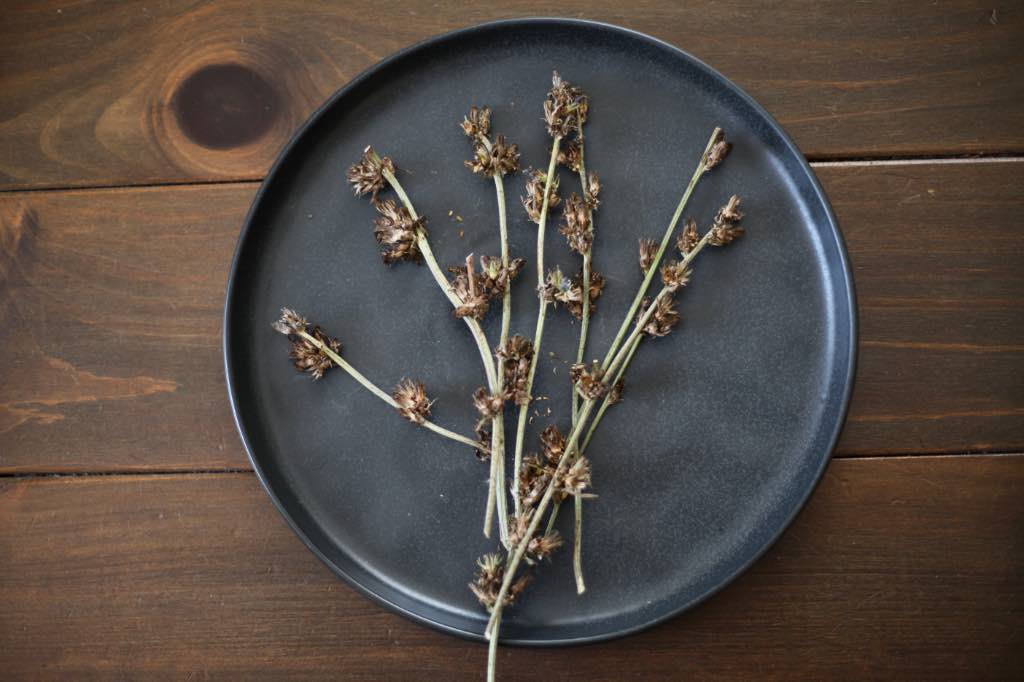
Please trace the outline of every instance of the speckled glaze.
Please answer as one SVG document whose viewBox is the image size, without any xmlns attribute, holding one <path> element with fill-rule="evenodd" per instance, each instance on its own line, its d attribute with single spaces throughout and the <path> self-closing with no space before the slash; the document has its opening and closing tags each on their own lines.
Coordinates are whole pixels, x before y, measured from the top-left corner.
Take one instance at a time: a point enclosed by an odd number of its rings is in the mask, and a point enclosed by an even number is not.
<svg viewBox="0 0 1024 682">
<path fill-rule="evenodd" d="M 571 20 L 539 19 L 491 23 L 434 38 L 386 59 L 343 88 L 312 117 L 281 155 L 258 194 L 242 230 L 229 282 L 224 324 L 226 371 L 236 420 L 254 467 L 274 502 L 304 542 L 344 580 L 395 611 L 449 632 L 479 638 L 486 618 L 466 587 L 478 556 L 498 546 L 481 535 L 488 472 L 472 452 L 404 422 L 339 370 L 316 383 L 291 368 L 285 339 L 269 328 L 281 306 L 290 305 L 340 338 L 347 359 L 387 390 L 405 376 L 424 380 L 433 399 L 436 422 L 468 434 L 475 420 L 469 394 L 485 381 L 474 344 L 424 267 L 381 264 L 370 224 L 375 211 L 346 187 L 343 173 L 368 143 L 395 159 L 403 183 L 429 227 L 434 249 L 442 265 L 460 263 L 467 253 L 498 254 L 494 185 L 462 167 L 471 150 L 457 123 L 471 104 L 490 104 L 494 129 L 520 145 L 524 165 L 545 166 L 549 141 L 540 116 L 553 67 L 590 94 L 593 109 L 587 128 L 587 163 L 603 180 L 594 262 L 609 281 L 591 324 L 589 356 L 603 356 L 639 283 L 636 239 L 660 237 L 713 127 L 720 124 L 736 146 L 728 160 L 700 183 L 686 212 L 704 227 L 732 192 L 742 196 L 747 236 L 727 249 L 709 249 L 696 260 L 694 281 L 680 296 L 681 326 L 667 338 L 644 343 L 629 371 L 625 401 L 609 411 L 591 445 L 596 499 L 586 504 L 584 558 L 588 592 L 576 596 L 568 551 L 541 568 L 523 603 L 508 611 L 502 626 L 503 642 L 542 645 L 592 641 L 636 631 L 694 606 L 736 577 L 776 539 L 807 500 L 826 464 L 844 419 L 854 374 L 855 312 L 849 263 L 834 218 L 810 168 L 777 124 L 742 91 L 695 58 L 657 40 L 613 26 Z M 549 420 L 566 429 L 569 413 L 568 362 L 575 354 L 579 325 L 562 309 L 550 313 L 535 393 L 543 396 L 527 444 Z M 512 252 L 529 261 L 514 289 L 513 333 L 533 334 L 535 229 L 519 206 L 523 177 L 507 178 Z M 580 265 L 551 224 L 547 241 L 548 264 L 574 273 Z M 500 316 L 493 311 L 483 326 L 494 344 Z M 561 171 L 565 191 L 577 186 L 573 174 Z M 563 514 L 558 525 L 571 535 L 571 514 Z"/>
</svg>

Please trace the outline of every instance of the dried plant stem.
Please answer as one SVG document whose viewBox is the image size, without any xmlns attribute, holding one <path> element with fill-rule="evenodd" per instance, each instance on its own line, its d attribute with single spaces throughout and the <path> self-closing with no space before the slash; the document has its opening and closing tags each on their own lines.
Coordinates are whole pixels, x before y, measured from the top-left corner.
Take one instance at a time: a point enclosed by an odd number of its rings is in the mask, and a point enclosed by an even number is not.
<svg viewBox="0 0 1024 682">
<path fill-rule="evenodd" d="M 498 644 L 498 637 L 492 637 L 488 644 L 488 654 L 487 673 L 486 682 L 496 682 L 496 660 Z M 500 626 L 500 615 L 499 615 L 495 625 L 496 628 Z"/>
<path fill-rule="evenodd" d="M 620 349 L 620 345 L 634 319 L 656 273 L 678 223 L 694 189 L 706 170 L 706 161 L 709 153 L 721 134 L 721 129 L 716 127 L 711 136 L 688 185 L 678 204 L 673 216 L 664 234 L 652 264 L 648 269 L 643 281 L 602 363 L 602 370 L 609 371 L 610 364 Z"/>
<path fill-rule="evenodd" d="M 545 280 L 544 249 L 545 229 L 549 208 L 550 195 L 562 136 L 554 136 L 546 179 L 542 206 L 538 224 L 537 247 L 537 291 L 539 300 L 538 315 L 533 343 L 533 353 L 527 377 L 526 390 L 532 401 L 532 388 L 540 353 L 547 308 L 547 303 L 541 295 Z M 514 474 L 518 483 L 522 459 L 527 418 L 530 402 L 519 407 L 515 447 L 514 461 L 515 467 Z M 521 505 L 520 496 L 517 483 L 515 505 L 518 510 Z"/>
<path fill-rule="evenodd" d="M 582 404 L 577 425 L 572 429 L 568 438 L 566 448 L 559 460 L 554 474 L 544 494 L 538 503 L 532 515 L 530 523 L 522 539 L 511 552 L 509 559 L 505 565 L 503 580 L 492 613 L 485 631 L 485 636 L 489 639 L 497 639 L 496 627 L 500 621 L 502 608 L 517 570 L 525 555 L 526 550 L 553 498 L 559 480 L 567 469 L 569 463 L 576 451 L 581 431 L 594 407 L 595 401 L 587 399 Z"/>
<path fill-rule="evenodd" d="M 497 415 L 492 421 L 492 461 L 487 508 L 485 513 L 484 534 L 489 538 L 494 514 L 497 479 L 495 465 L 504 461 L 504 457 L 496 452 L 496 440 L 503 446 L 503 419 Z M 494 359 L 485 335 L 478 321 L 468 316 L 463 318 L 475 341 L 483 363 L 489 390 L 493 393 L 499 388 Z M 417 231 L 417 245 L 432 275 L 452 305 L 457 308 L 462 304 L 437 262 L 424 231 Z M 415 221 L 418 216 L 411 201 L 398 179 L 391 171 L 384 169 L 383 174 Z M 507 537 L 507 514 L 500 514 L 499 519 L 499 533 L 503 539 Z"/>
<path fill-rule="evenodd" d="M 603 400 L 589 427 L 580 449 L 581 453 L 585 453 L 591 439 L 605 412 L 611 404 L 610 398 L 612 394 L 607 394 Z M 633 358 L 643 338 L 642 335 L 635 338 L 628 349 L 625 359 L 619 367 L 611 384 L 613 385 L 619 381 Z"/>
<path fill-rule="evenodd" d="M 381 389 L 336 353 L 328 346 L 313 336 L 304 331 L 299 331 L 297 334 L 314 345 L 322 352 L 326 354 L 335 364 L 346 372 L 361 385 L 393 408 L 398 409 L 398 405 L 391 395 Z M 479 442 L 440 426 L 428 420 L 425 420 L 419 425 L 437 434 L 474 448 L 479 448 Z"/>
</svg>

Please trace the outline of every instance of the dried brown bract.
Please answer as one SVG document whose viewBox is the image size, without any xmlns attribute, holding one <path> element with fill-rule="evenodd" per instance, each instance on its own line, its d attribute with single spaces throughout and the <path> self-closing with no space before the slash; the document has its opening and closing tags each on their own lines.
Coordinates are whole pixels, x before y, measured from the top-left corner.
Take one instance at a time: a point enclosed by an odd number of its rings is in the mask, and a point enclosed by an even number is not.
<svg viewBox="0 0 1024 682">
<path fill-rule="evenodd" d="M 565 202 L 563 208 L 563 222 L 559 229 L 561 234 L 566 237 L 568 244 L 572 250 L 582 255 L 590 252 L 594 237 L 590 213 L 584 201 L 574 191 Z"/>
<path fill-rule="evenodd" d="M 487 554 L 477 561 L 478 568 L 474 580 L 469 585 L 470 589 L 484 607 L 490 612 L 496 604 L 504 576 L 505 565 L 500 555 L 496 554 Z M 511 585 L 507 591 L 503 606 L 513 603 L 528 585 L 530 578 L 528 574 L 524 574 Z"/>
<path fill-rule="evenodd" d="M 692 218 L 687 218 L 683 229 L 680 233 L 677 239 L 677 247 L 681 254 L 685 256 L 690 253 L 697 244 L 700 238 L 698 232 L 696 221 Z"/>
<path fill-rule="evenodd" d="M 680 322 L 680 316 L 675 307 L 673 296 L 658 296 L 656 310 L 641 331 L 651 337 L 664 337 Z M 641 317 L 651 303 L 650 299 L 645 299 L 641 307 Z"/>
<path fill-rule="evenodd" d="M 579 363 L 572 366 L 570 375 L 574 382 L 577 391 L 585 400 L 596 400 L 607 394 L 610 387 L 603 381 L 604 372 L 596 361 L 590 365 Z"/>
<path fill-rule="evenodd" d="M 481 281 L 489 298 L 494 299 L 502 297 L 509 286 L 525 265 L 525 259 L 517 258 L 510 260 L 507 269 L 502 263 L 501 258 L 497 257 L 482 256 L 480 260 L 481 264 Z"/>
<path fill-rule="evenodd" d="M 737 209 L 741 200 L 737 195 L 733 195 L 726 204 L 718 211 L 711 229 L 711 235 L 708 242 L 713 246 L 723 246 L 729 244 L 743 235 L 745 229 L 739 224 L 744 215 Z"/>
<path fill-rule="evenodd" d="M 718 134 L 716 140 L 712 145 L 705 158 L 705 166 L 706 170 L 711 170 L 720 164 L 728 155 L 731 150 L 732 146 L 725 138 L 725 132 L 718 128 Z"/>
<path fill-rule="evenodd" d="M 564 302 L 569 294 L 572 284 L 570 278 L 565 277 L 560 268 L 556 267 L 555 269 L 548 272 L 545 282 L 539 293 L 546 302 L 551 303 Z"/>
<path fill-rule="evenodd" d="M 497 175 L 503 176 L 518 170 L 520 153 L 516 144 L 506 142 L 504 135 L 498 135 L 490 148 L 482 142 L 477 142 L 474 147 L 474 158 L 466 161 L 465 165 L 474 172 L 490 177 Z"/>
<path fill-rule="evenodd" d="M 518 484 L 521 497 L 521 503 L 524 509 L 530 509 L 535 506 L 545 492 L 554 470 L 553 465 L 542 463 L 537 454 L 530 454 L 522 460 L 518 478 Z"/>
<path fill-rule="evenodd" d="M 381 255 L 384 262 L 390 264 L 399 261 L 419 262 L 421 258 L 417 237 L 426 233 L 423 217 L 413 219 L 407 208 L 389 199 L 374 203 L 379 215 L 375 220 L 374 234 L 377 241 L 383 248 Z"/>
<path fill-rule="evenodd" d="M 549 558 L 553 552 L 562 546 L 563 542 L 560 534 L 556 531 L 552 531 L 540 536 L 535 535 L 529 542 L 527 549 L 527 553 L 535 559 L 540 560 Z"/>
<path fill-rule="evenodd" d="M 531 399 L 527 388 L 529 369 L 533 356 L 533 346 L 531 342 L 521 335 L 515 335 L 510 338 L 505 346 L 497 349 L 496 353 L 505 360 L 504 367 L 504 385 L 507 398 L 519 405 L 527 405 Z"/>
<path fill-rule="evenodd" d="M 570 169 L 574 172 L 578 172 L 582 161 L 581 148 L 579 141 L 573 139 L 561 145 L 557 158 L 557 163 Z"/>
<path fill-rule="evenodd" d="M 674 292 L 688 283 L 691 276 L 691 271 L 689 267 L 678 261 L 671 261 L 666 263 L 660 268 L 660 272 L 663 284 L 669 291 Z"/>
<path fill-rule="evenodd" d="M 544 194 L 547 177 L 546 172 L 539 170 L 529 170 L 526 186 L 526 196 L 522 196 L 522 203 L 531 221 L 539 224 L 544 201 Z M 549 210 L 557 207 L 560 202 L 558 194 L 559 182 L 558 176 L 556 173 L 552 179 L 547 205 Z"/>
<path fill-rule="evenodd" d="M 649 239 L 640 239 L 638 249 L 638 259 L 641 270 L 645 275 L 654 262 L 658 250 L 659 244 L 657 241 Z"/>
<path fill-rule="evenodd" d="M 587 173 L 587 187 L 585 199 L 586 205 L 593 211 L 597 210 L 600 204 L 599 195 L 602 187 L 598 177 L 592 170 Z"/>
<path fill-rule="evenodd" d="M 572 297 L 568 300 L 564 301 L 567 309 L 572 315 L 578 319 L 582 319 L 583 311 L 582 297 L 583 285 L 582 271 L 572 278 Z M 605 277 L 595 270 L 591 270 L 590 276 L 589 297 L 590 314 L 592 315 L 596 309 L 596 301 L 602 295 L 605 284 Z"/>
<path fill-rule="evenodd" d="M 609 405 L 613 405 L 622 401 L 623 397 L 625 380 L 621 378 L 614 383 L 609 391 L 607 399 Z"/>
<path fill-rule="evenodd" d="M 558 483 L 558 492 L 565 496 L 575 496 L 592 497 L 592 495 L 586 494 L 584 491 L 591 486 L 591 469 L 589 461 L 586 457 L 580 456 L 564 473 Z"/>
<path fill-rule="evenodd" d="M 475 407 L 480 415 L 482 420 L 491 420 L 502 411 L 504 404 L 504 397 L 492 394 L 485 388 L 481 387 L 476 390 L 473 395 L 473 402 Z"/>
<path fill-rule="evenodd" d="M 482 461 L 489 460 L 492 454 L 490 445 L 491 441 L 491 431 L 486 427 L 490 422 L 483 420 L 479 420 L 474 429 L 478 444 L 474 452 L 477 458 Z"/>
<path fill-rule="evenodd" d="M 430 415 L 430 410 L 432 403 L 427 397 L 424 386 L 421 382 L 404 379 L 396 388 L 392 396 L 397 404 L 396 408 L 403 417 L 416 424 L 422 424 Z"/>
<path fill-rule="evenodd" d="M 569 84 L 555 71 L 552 77 L 552 87 L 544 103 L 544 117 L 549 134 L 553 137 L 565 137 L 578 129 L 586 120 L 588 109 L 588 102 L 586 97 L 580 89 Z"/>
<path fill-rule="evenodd" d="M 475 140 L 480 137 L 488 137 L 490 129 L 491 109 L 487 106 L 480 107 L 472 106 L 461 124 L 462 129 L 467 136 Z"/>
<path fill-rule="evenodd" d="M 455 276 L 451 282 L 452 289 L 462 304 L 453 310 L 454 317 L 472 317 L 479 320 L 486 314 L 490 307 L 491 301 L 501 297 L 525 264 L 523 259 L 513 259 L 507 268 L 503 266 L 500 258 L 485 256 L 480 257 L 481 272 L 477 273 L 474 268 L 472 254 L 467 257 L 465 266 L 451 266 L 447 270 Z"/>
<path fill-rule="evenodd" d="M 548 425 L 541 433 L 539 437 L 542 444 L 542 451 L 547 462 L 552 466 L 556 466 L 565 450 L 567 443 L 566 438 L 557 427 L 553 425 Z"/>
<path fill-rule="evenodd" d="M 320 379 L 330 369 L 336 365 L 323 349 L 300 334 L 308 334 L 335 353 L 341 355 L 341 343 L 329 336 L 318 326 L 310 326 L 307 320 L 288 308 L 282 308 L 281 318 L 271 325 L 275 330 L 287 336 L 291 343 L 289 357 L 293 359 L 295 368 L 301 372 L 308 372 L 314 380 Z"/>
<path fill-rule="evenodd" d="M 381 158 L 371 147 L 366 147 L 360 160 L 349 168 L 347 172 L 347 180 L 352 185 L 356 195 L 361 196 L 369 194 L 375 203 L 378 193 L 388 184 L 385 175 L 385 171 L 395 174 L 395 167 L 390 158 L 386 157 Z"/>
</svg>

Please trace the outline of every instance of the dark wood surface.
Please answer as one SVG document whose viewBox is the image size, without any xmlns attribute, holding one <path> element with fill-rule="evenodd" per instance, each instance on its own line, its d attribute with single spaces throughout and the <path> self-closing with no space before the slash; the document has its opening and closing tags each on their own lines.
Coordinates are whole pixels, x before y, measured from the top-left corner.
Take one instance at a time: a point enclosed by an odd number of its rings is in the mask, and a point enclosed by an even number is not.
<svg viewBox="0 0 1024 682">
<path fill-rule="evenodd" d="M 0 502 L 0 668 L 8 678 L 264 678 L 461 679 L 483 674 L 483 647 L 418 627 L 370 602 L 331 576 L 286 528 L 255 481 L 232 424 L 222 376 L 219 330 L 227 268 L 243 215 L 269 162 L 308 113 L 346 80 L 396 49 L 436 33 L 493 18 L 551 13 L 549 5 L 516 1 L 498 6 L 414 3 L 184 2 L 34 3 L 6 3 L 0 23 Z M 848 423 L 824 482 L 785 537 L 746 575 L 700 608 L 650 631 L 604 645 L 544 651 L 503 650 L 500 665 L 506 679 L 850 678 L 1019 679 L 1024 676 L 1024 263 L 1024 54 L 1024 14 L 1018 4 L 793 2 L 591 3 L 560 3 L 558 13 L 620 23 L 670 41 L 708 61 L 766 105 L 812 160 L 839 217 L 855 271 L 861 329 L 858 378 Z"/>
</svg>

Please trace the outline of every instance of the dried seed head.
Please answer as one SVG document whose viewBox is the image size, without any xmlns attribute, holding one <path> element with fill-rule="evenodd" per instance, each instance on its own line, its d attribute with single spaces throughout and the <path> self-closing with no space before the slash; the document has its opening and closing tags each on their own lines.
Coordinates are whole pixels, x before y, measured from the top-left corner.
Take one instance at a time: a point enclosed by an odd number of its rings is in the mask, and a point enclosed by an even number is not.
<svg viewBox="0 0 1024 682">
<path fill-rule="evenodd" d="M 529 403 L 530 399 L 527 388 L 529 368 L 533 355 L 533 347 L 531 342 L 521 335 L 515 335 L 509 339 L 504 347 L 499 347 L 495 352 L 504 359 L 504 386 L 507 398 L 519 405 L 525 405 Z"/>
<path fill-rule="evenodd" d="M 522 259 L 513 259 L 506 268 L 499 257 L 482 256 L 480 260 L 481 270 L 478 274 L 474 268 L 471 254 L 467 257 L 465 266 L 451 266 L 447 270 L 455 276 L 451 282 L 452 289 L 463 304 L 454 309 L 453 314 L 457 318 L 468 317 L 482 319 L 489 309 L 491 301 L 502 297 L 514 278 L 519 274 L 526 262 Z"/>
<path fill-rule="evenodd" d="M 420 382 L 414 382 L 405 378 L 396 388 L 392 396 L 397 404 L 396 408 L 403 417 L 416 424 L 422 424 L 430 415 L 431 402 L 426 395 L 424 385 Z"/>
<path fill-rule="evenodd" d="M 421 256 L 417 236 L 426 234 L 425 222 L 422 217 L 413 219 L 407 208 L 387 198 L 374 204 L 380 216 L 374 219 L 374 234 L 377 241 L 383 248 L 381 254 L 383 261 L 389 265 L 398 261 L 420 262 Z"/>
<path fill-rule="evenodd" d="M 565 437 L 555 425 L 549 425 L 543 430 L 539 436 L 542 444 L 542 452 L 547 462 L 552 466 L 556 467 L 565 450 L 567 443 Z"/>
<path fill-rule="evenodd" d="M 613 384 L 608 395 L 608 404 L 613 405 L 621 402 L 624 390 L 624 379 L 621 378 Z"/>
<path fill-rule="evenodd" d="M 552 531 L 544 535 L 532 537 L 527 547 L 527 553 L 537 560 L 542 560 L 550 557 L 553 552 L 562 546 L 563 542 L 560 534 L 556 531 Z"/>
<path fill-rule="evenodd" d="M 561 78 L 557 72 L 553 72 L 552 81 L 552 87 L 544 103 L 544 117 L 549 134 L 553 137 L 565 137 L 575 131 L 585 123 L 589 107 L 587 98 L 579 88 L 572 86 Z"/>
<path fill-rule="evenodd" d="M 584 491 L 591 486 L 591 468 L 587 457 L 580 456 L 573 464 L 562 476 L 558 484 L 558 491 L 566 496 L 590 496 L 585 494 Z"/>
<path fill-rule="evenodd" d="M 677 239 L 677 247 L 681 254 L 685 256 L 692 251 L 699 241 L 700 238 L 698 233 L 696 221 L 692 218 L 687 218 L 683 229 Z"/>
<path fill-rule="evenodd" d="M 554 469 L 553 465 L 542 463 L 536 454 L 531 454 L 523 459 L 517 480 L 521 503 L 523 509 L 532 509 L 544 495 Z"/>
<path fill-rule="evenodd" d="M 375 202 L 379 192 L 386 186 L 387 182 L 385 171 L 394 174 L 395 168 L 390 158 L 386 157 L 381 158 L 371 147 L 367 145 L 360 160 L 349 168 L 347 174 L 347 180 L 353 187 L 354 191 L 357 196 L 371 195 L 371 199 Z"/>
<path fill-rule="evenodd" d="M 602 187 L 599 178 L 593 171 L 589 171 L 587 175 L 587 189 L 585 199 L 586 204 L 592 211 L 597 210 L 600 204 L 599 195 Z"/>
<path fill-rule="evenodd" d="M 544 202 L 544 193 L 547 180 L 547 175 L 544 171 L 531 169 L 527 172 L 528 178 L 526 185 L 526 196 L 522 196 L 522 204 L 532 222 L 539 223 Z M 547 204 L 549 210 L 554 208 L 561 202 L 558 195 L 559 179 L 557 173 L 553 176 Z"/>
<path fill-rule="evenodd" d="M 654 313 L 644 326 L 642 332 L 651 337 L 664 337 L 680 322 L 680 316 L 674 305 L 674 298 L 670 296 L 660 296 L 656 298 L 657 303 Z M 650 299 L 645 299 L 641 307 L 640 319 L 651 304 Z"/>
<path fill-rule="evenodd" d="M 568 311 L 577 319 L 582 320 L 583 312 L 582 294 L 583 290 L 583 277 L 581 272 L 574 276 L 571 283 L 571 296 L 564 302 Z M 596 310 L 597 299 L 602 295 L 605 284 L 605 278 L 597 271 L 592 269 L 590 274 L 589 301 L 590 314 L 593 315 Z"/>
<path fill-rule="evenodd" d="M 557 160 L 558 164 L 565 166 L 575 172 L 579 172 L 580 166 L 582 160 L 581 147 L 578 141 L 574 139 L 566 142 L 561 145 Z"/>
<path fill-rule="evenodd" d="M 474 405 L 483 420 L 491 420 L 502 411 L 504 404 L 504 397 L 492 394 L 485 388 L 481 387 L 476 390 L 473 395 L 473 401 Z"/>
<path fill-rule="evenodd" d="M 477 561 L 477 570 L 473 580 L 469 585 L 470 589 L 484 607 L 490 612 L 496 605 L 502 582 L 504 578 L 505 564 L 499 554 L 487 554 Z M 503 606 L 511 604 L 521 594 L 528 584 L 530 579 L 528 573 L 524 575 L 511 584 L 506 596 Z"/>
<path fill-rule="evenodd" d="M 331 368 L 335 366 L 334 362 L 318 343 L 339 355 L 341 354 L 341 343 L 330 337 L 318 326 L 310 326 L 307 320 L 290 308 L 282 308 L 281 318 L 273 323 L 272 327 L 289 338 L 291 345 L 289 356 L 293 359 L 295 368 L 301 372 L 308 372 L 314 380 L 318 380 Z M 307 334 L 315 339 L 317 344 L 301 334 Z"/>
<path fill-rule="evenodd" d="M 487 106 L 480 107 L 472 106 L 461 124 L 462 129 L 467 136 L 474 139 L 481 137 L 485 137 L 489 134 L 490 128 L 491 109 Z"/>
<path fill-rule="evenodd" d="M 526 537 L 535 510 L 530 505 L 523 508 L 522 513 L 509 517 L 509 528 L 508 539 L 510 547 L 517 547 Z"/>
<path fill-rule="evenodd" d="M 542 298 L 549 303 L 556 303 L 560 301 L 564 301 L 572 284 L 570 279 L 564 276 L 564 275 L 558 266 L 553 270 L 549 271 L 545 280 L 545 284 L 541 287 L 539 292 Z"/>
<path fill-rule="evenodd" d="M 475 173 L 479 173 L 489 177 L 497 175 L 503 176 L 518 170 L 520 153 L 516 144 L 512 143 L 507 143 L 503 135 L 498 135 L 490 148 L 482 142 L 478 142 L 475 146 L 473 159 L 465 161 L 465 165 Z"/>
<path fill-rule="evenodd" d="M 719 128 L 717 131 L 716 139 L 713 143 L 705 158 L 705 169 L 710 170 L 719 165 L 728 155 L 731 150 L 732 146 L 725 138 L 725 133 Z"/>
<path fill-rule="evenodd" d="M 675 261 L 670 261 L 661 267 L 660 272 L 663 284 L 669 291 L 674 292 L 688 283 L 691 276 L 691 270 L 681 262 Z"/>
<path fill-rule="evenodd" d="M 659 243 L 650 239 L 640 239 L 638 248 L 639 254 L 639 263 L 642 271 L 645 275 L 654 262 L 659 245 Z"/>
<path fill-rule="evenodd" d="M 741 200 L 737 195 L 733 195 L 726 204 L 718 211 L 711 229 L 711 235 L 708 242 L 713 246 L 723 246 L 729 244 L 743 235 L 745 229 L 739 224 L 744 215 L 737 209 Z"/>
<path fill-rule="evenodd" d="M 610 387 L 603 381 L 604 373 L 599 362 L 595 361 L 590 365 L 579 363 L 572 366 L 570 375 L 574 382 L 576 390 L 585 400 L 597 400 L 608 393 Z"/>
<path fill-rule="evenodd" d="M 563 223 L 559 230 L 562 235 L 566 237 L 568 244 L 572 250 L 582 255 L 589 253 L 593 242 L 593 231 L 590 213 L 585 202 L 574 191 L 565 202 L 563 208 Z"/>
</svg>

